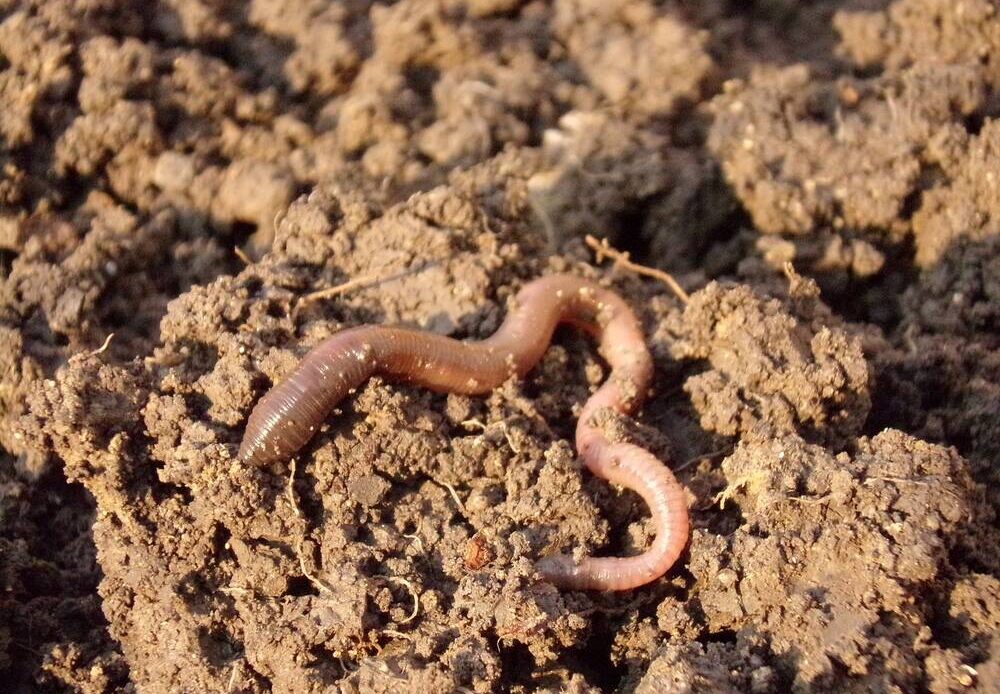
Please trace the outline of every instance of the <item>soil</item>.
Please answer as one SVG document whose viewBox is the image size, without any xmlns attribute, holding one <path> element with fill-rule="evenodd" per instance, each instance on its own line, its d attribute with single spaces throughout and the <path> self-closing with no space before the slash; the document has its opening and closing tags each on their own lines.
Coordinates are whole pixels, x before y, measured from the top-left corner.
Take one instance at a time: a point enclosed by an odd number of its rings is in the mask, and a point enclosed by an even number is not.
<svg viewBox="0 0 1000 694">
<path fill-rule="evenodd" d="M 244 1 L 0 0 L 0 677 L 9 692 L 993 692 L 1000 677 L 1000 8 L 996 0 L 842 0 L 792 1 L 554 0 Z M 585 474 L 571 447 L 575 414 L 606 372 L 591 341 L 562 329 L 536 370 L 483 398 L 441 395 L 375 378 L 344 403 L 296 461 L 253 470 L 234 456 L 252 404 L 312 346 L 343 327 L 367 322 L 405 324 L 465 339 L 494 332 L 516 290 L 532 278 L 554 270 L 581 273 L 618 290 L 639 311 L 657 364 L 652 398 L 637 418 L 617 424 L 673 467 L 688 494 L 693 526 L 689 549 L 663 580 L 623 595 L 563 592 L 537 579 L 533 560 L 554 549 L 628 554 L 644 547 L 652 534 L 641 500 Z M 637 261 L 672 273 L 691 295 L 685 304 L 663 284 L 593 256 L 584 235 L 604 237 Z M 355 280 L 345 292 L 313 294 Z"/>
</svg>

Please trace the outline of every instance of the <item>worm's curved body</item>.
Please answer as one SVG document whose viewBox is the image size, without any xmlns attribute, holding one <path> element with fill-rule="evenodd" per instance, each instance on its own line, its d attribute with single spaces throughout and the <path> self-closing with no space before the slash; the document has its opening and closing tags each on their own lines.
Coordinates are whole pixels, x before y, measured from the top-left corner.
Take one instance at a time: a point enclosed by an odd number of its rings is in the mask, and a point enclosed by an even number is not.
<svg viewBox="0 0 1000 694">
<path fill-rule="evenodd" d="M 576 429 L 576 446 L 585 465 L 593 474 L 638 492 L 650 508 L 657 535 L 650 549 L 637 556 L 624 558 L 585 558 L 578 563 L 566 555 L 547 556 L 538 562 L 538 571 L 553 584 L 570 589 L 625 590 L 641 586 L 663 575 L 677 559 L 688 540 L 689 524 L 683 492 L 670 470 L 646 450 L 628 443 L 610 443 L 591 418 L 604 407 L 626 414 L 632 413 L 642 402 L 652 374 L 652 361 L 635 315 L 618 295 L 593 283 L 567 275 L 553 275 L 531 282 L 516 296 L 515 305 L 498 331 L 484 341 L 464 342 L 424 332 L 393 327 L 365 326 L 344 330 L 315 347 L 286 378 L 262 398 L 251 413 L 239 453 L 242 461 L 262 466 L 288 458 L 306 444 L 337 403 L 375 373 L 441 391 L 476 395 L 491 391 L 512 376 L 523 376 L 541 359 L 559 322 L 575 324 L 598 338 L 600 353 L 613 369 L 610 377 L 585 404 Z"/>
</svg>

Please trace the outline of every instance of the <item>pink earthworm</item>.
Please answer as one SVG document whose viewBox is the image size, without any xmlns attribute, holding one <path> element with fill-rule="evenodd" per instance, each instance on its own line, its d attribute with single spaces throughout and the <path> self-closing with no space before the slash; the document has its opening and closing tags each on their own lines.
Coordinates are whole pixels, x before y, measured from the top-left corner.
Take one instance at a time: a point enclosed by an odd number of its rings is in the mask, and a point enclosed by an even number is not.
<svg viewBox="0 0 1000 694">
<path fill-rule="evenodd" d="M 462 341 L 417 330 L 369 325 L 346 329 L 325 340 L 306 355 L 295 369 L 258 402 L 250 416 L 239 452 L 240 460 L 261 467 L 290 457 L 305 445 L 337 404 L 376 372 L 395 380 L 417 384 L 439 392 L 483 394 L 531 370 L 546 350 L 558 323 L 570 323 L 597 337 L 600 353 L 611 367 L 611 376 L 587 401 L 577 422 L 576 447 L 586 467 L 592 474 L 639 493 L 651 511 L 656 537 L 647 551 L 632 557 L 586 557 L 578 561 L 566 554 L 542 557 L 535 567 L 543 578 L 560 587 L 578 590 L 627 591 L 660 578 L 677 560 L 688 540 L 689 520 L 683 490 L 669 469 L 651 453 L 631 443 L 610 443 L 594 420 L 595 413 L 605 408 L 629 415 L 642 405 L 654 367 L 637 318 L 621 297 L 593 283 L 567 274 L 539 278 L 523 287 L 501 327 L 492 336 L 480 341 Z"/>
</svg>

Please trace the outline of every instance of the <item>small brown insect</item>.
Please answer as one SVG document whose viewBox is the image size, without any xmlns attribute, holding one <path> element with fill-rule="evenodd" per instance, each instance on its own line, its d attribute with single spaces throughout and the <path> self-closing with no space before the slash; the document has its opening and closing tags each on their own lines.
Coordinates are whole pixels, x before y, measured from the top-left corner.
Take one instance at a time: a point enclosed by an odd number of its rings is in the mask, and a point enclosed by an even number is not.
<svg viewBox="0 0 1000 694">
<path fill-rule="evenodd" d="M 479 570 L 493 559 L 493 554 L 485 538 L 476 533 L 467 543 L 464 554 L 464 564 L 466 568 L 471 571 Z"/>
</svg>

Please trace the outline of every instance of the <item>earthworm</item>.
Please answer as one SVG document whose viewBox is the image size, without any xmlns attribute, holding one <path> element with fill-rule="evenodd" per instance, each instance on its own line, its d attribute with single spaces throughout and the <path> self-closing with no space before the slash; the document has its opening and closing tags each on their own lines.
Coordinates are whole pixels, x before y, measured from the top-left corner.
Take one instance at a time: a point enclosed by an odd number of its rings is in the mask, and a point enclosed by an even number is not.
<svg viewBox="0 0 1000 694">
<path fill-rule="evenodd" d="M 620 296 L 591 282 L 568 275 L 552 275 L 528 283 L 516 296 L 513 308 L 495 334 L 481 341 L 463 341 L 411 329 L 368 325 L 342 330 L 312 349 L 283 381 L 272 388 L 252 410 L 239 451 L 240 460 L 260 467 L 288 458 L 305 445 L 337 404 L 376 372 L 398 381 L 414 383 L 439 392 L 483 394 L 531 370 L 546 350 L 558 323 L 570 323 L 597 337 L 600 353 L 612 369 L 609 379 L 586 401 L 576 426 L 576 447 L 585 467 L 597 476 L 638 493 L 650 509 L 657 535 L 650 548 L 638 556 L 575 559 L 567 555 L 548 555 L 535 565 L 542 577 L 559 587 L 580 590 L 629 590 L 661 577 L 676 561 L 688 540 L 689 522 L 683 491 L 670 470 L 648 451 L 630 443 L 610 443 L 594 420 L 595 413 L 606 408 L 625 414 L 632 414 L 644 400 L 654 367 L 637 318 Z"/>
</svg>

